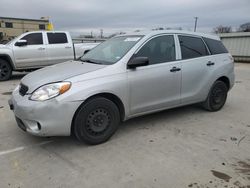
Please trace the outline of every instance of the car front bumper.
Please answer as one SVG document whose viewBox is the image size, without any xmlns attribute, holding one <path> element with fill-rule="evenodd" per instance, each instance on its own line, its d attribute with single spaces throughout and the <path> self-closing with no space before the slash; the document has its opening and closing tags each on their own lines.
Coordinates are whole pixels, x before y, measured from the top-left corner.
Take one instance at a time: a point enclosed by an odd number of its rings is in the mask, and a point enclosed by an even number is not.
<svg viewBox="0 0 250 188">
<path fill-rule="evenodd" d="M 34 101 L 29 100 L 29 95 L 21 96 L 18 92 L 14 91 L 11 98 L 9 102 L 10 109 L 14 112 L 18 126 L 23 130 L 33 135 L 40 136 L 69 136 L 71 133 L 71 126 L 74 115 L 78 107 L 81 105 L 82 101 L 60 101 L 56 98 L 42 102 Z"/>
</svg>

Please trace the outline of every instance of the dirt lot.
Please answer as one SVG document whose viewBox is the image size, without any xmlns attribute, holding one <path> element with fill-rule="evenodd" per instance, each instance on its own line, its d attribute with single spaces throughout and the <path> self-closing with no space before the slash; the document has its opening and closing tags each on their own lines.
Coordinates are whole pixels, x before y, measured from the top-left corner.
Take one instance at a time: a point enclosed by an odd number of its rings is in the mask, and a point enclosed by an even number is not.
<svg viewBox="0 0 250 188">
<path fill-rule="evenodd" d="M 195 106 L 189 106 L 166 111 L 130 120 L 122 125 L 119 130 L 109 142 L 96 146 L 89 146 L 79 143 L 70 137 L 40 138 L 29 135 L 18 128 L 13 115 L 6 104 L 11 92 L 19 82 L 22 75 L 17 75 L 10 81 L 0 83 L 0 188 L 11 187 L 68 187 L 115 188 L 119 187 L 132 188 L 148 187 L 173 188 L 192 187 L 196 188 L 219 187 L 250 187 L 250 64 L 236 64 L 236 82 L 234 87 L 230 92 L 226 105 L 221 111 L 214 113 L 207 112 Z"/>
</svg>

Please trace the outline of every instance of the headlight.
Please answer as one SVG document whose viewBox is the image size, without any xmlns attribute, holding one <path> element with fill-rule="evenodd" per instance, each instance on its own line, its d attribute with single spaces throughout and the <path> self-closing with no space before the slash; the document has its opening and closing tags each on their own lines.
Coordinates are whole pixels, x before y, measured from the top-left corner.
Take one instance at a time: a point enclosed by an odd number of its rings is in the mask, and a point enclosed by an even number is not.
<svg viewBox="0 0 250 188">
<path fill-rule="evenodd" d="M 39 101 L 44 101 L 55 97 L 64 93 L 70 89 L 71 85 L 71 83 L 69 82 L 59 82 L 57 83 L 53 83 L 42 86 L 34 91 L 32 94 L 30 98 L 30 100 Z"/>
</svg>

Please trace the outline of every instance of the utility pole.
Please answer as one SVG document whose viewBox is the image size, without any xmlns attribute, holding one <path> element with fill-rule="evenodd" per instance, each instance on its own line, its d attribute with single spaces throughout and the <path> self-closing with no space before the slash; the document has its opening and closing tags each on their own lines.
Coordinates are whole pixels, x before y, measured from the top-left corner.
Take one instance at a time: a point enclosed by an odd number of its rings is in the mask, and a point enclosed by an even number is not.
<svg viewBox="0 0 250 188">
<path fill-rule="evenodd" d="M 195 21 L 194 32 L 196 32 L 197 25 L 198 17 L 194 17 Z"/>
<path fill-rule="evenodd" d="M 103 29 L 100 29 L 100 38 L 103 38 Z"/>
</svg>

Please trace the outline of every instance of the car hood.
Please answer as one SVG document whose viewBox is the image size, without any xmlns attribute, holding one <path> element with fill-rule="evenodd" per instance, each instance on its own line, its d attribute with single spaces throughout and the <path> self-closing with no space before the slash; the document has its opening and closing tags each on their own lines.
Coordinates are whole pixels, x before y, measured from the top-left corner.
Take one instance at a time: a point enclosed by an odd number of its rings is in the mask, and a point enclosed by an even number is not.
<svg viewBox="0 0 250 188">
<path fill-rule="evenodd" d="M 87 63 L 78 61 L 67 61 L 69 62 L 62 63 L 55 65 L 46 67 L 33 72 L 28 74 L 21 81 L 21 83 L 29 87 L 29 88 L 28 92 L 31 93 L 32 92 L 39 87 L 46 84 L 65 80 L 72 77 L 90 72 L 106 67 L 108 65 L 103 65 Z"/>
<path fill-rule="evenodd" d="M 6 45 L 0 44 L 0 49 L 4 49 L 8 48 Z"/>
</svg>

